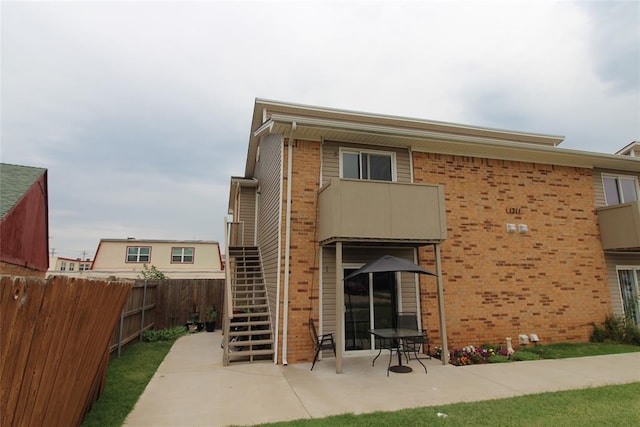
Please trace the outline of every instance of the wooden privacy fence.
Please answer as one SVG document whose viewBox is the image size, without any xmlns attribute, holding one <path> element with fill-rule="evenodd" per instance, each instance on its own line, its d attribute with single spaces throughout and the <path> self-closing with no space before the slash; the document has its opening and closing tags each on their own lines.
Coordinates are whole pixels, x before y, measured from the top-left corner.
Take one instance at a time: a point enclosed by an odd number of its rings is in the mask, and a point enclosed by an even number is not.
<svg viewBox="0 0 640 427">
<path fill-rule="evenodd" d="M 158 293 L 155 329 L 163 329 L 183 325 L 186 321 L 191 319 L 191 313 L 198 313 L 202 322 L 206 321 L 206 313 L 208 305 L 214 305 L 218 313 L 215 325 L 221 325 L 225 279 L 170 279 L 161 281 L 158 288 Z"/>
<path fill-rule="evenodd" d="M 132 283 L 100 281 L 57 276 L 47 279 L 0 276 L 0 425 L 57 425 L 72 426 L 79 425 L 88 409 L 103 389 L 107 366 L 109 341 L 123 306 L 132 287 Z"/>
<path fill-rule="evenodd" d="M 130 295 L 121 312 L 118 323 L 113 332 L 110 348 L 111 353 L 117 351 L 118 356 L 125 345 L 137 339 L 141 340 L 143 332 L 148 329 L 164 329 L 184 325 L 194 312 L 198 312 L 201 321 L 205 322 L 207 306 L 213 305 L 217 308 L 218 314 L 216 325 L 221 325 L 221 314 L 224 290 L 224 279 L 167 279 L 151 281 L 136 280 Z"/>
<path fill-rule="evenodd" d="M 117 324 L 113 331 L 109 353 L 117 352 L 117 356 L 120 356 L 122 348 L 137 338 L 141 341 L 144 331 L 154 327 L 156 314 L 156 304 L 159 285 L 159 281 L 143 281 L 136 281 L 132 287 L 131 292 L 120 314 Z"/>
</svg>

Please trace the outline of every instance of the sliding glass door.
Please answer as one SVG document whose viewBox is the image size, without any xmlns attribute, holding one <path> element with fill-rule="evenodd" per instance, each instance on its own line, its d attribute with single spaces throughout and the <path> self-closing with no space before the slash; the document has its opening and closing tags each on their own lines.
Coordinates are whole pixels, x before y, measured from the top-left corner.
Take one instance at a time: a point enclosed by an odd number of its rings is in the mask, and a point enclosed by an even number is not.
<svg viewBox="0 0 640 427">
<path fill-rule="evenodd" d="M 372 340 L 368 330 L 374 328 L 390 328 L 395 326 L 394 322 L 397 312 L 397 296 L 396 273 L 372 273 L 370 274 L 362 274 L 346 281 L 344 285 L 345 317 L 344 321 L 345 329 L 345 351 L 368 350 L 379 348 Z M 357 269 L 344 269 L 345 277 Z"/>
<path fill-rule="evenodd" d="M 636 326 L 640 326 L 640 300 L 639 296 L 640 282 L 640 269 L 631 268 L 627 269 L 620 268 L 618 271 L 618 275 L 625 317 L 632 320 Z"/>
</svg>

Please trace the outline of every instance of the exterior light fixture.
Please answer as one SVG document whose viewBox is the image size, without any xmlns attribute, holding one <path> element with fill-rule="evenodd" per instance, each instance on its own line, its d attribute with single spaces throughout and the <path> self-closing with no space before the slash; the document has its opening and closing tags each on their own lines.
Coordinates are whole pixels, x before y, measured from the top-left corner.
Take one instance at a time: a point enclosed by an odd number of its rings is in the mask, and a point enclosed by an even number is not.
<svg viewBox="0 0 640 427">
<path fill-rule="evenodd" d="M 507 232 L 510 233 L 514 233 L 516 230 L 516 225 L 514 224 L 506 224 Z"/>
<path fill-rule="evenodd" d="M 518 231 L 523 234 L 528 232 L 528 226 L 525 224 L 519 224 L 518 227 Z"/>
</svg>

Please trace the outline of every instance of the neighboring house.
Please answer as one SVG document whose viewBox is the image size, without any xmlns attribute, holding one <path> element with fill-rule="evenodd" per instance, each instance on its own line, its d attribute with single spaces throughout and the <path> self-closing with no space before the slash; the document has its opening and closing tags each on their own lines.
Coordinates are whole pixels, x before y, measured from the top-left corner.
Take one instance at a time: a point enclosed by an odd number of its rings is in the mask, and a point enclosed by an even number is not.
<svg viewBox="0 0 640 427">
<path fill-rule="evenodd" d="M 444 344 L 446 349 L 486 343 L 505 344 L 505 338 L 535 333 L 543 343 L 587 341 L 594 322 L 602 322 L 609 313 L 632 316 L 637 312 L 638 281 L 640 277 L 640 206 L 638 202 L 640 159 L 632 157 L 637 143 L 614 155 L 557 148 L 563 137 L 323 108 L 256 99 L 244 176 L 231 177 L 227 253 L 233 311 L 242 314 L 248 285 L 246 272 L 236 271 L 248 264 L 247 254 L 254 250 L 261 271 L 255 271 L 254 285 L 264 282 L 274 361 L 282 364 L 312 360 L 314 352 L 309 323 L 314 320 L 320 332 L 335 332 L 338 343 L 337 371 L 342 370 L 342 356 L 372 353 L 377 347 L 366 329 L 392 325 L 395 312 L 417 311 L 420 325 L 429 331 L 433 348 Z M 373 274 L 343 282 L 343 277 L 364 264 L 386 254 L 405 258 L 439 274 L 435 277 L 410 274 Z"/>
<path fill-rule="evenodd" d="M 91 267 L 92 261 L 91 259 L 87 259 L 59 257 L 53 257 L 49 258 L 49 269 L 47 275 L 50 276 L 55 275 L 78 276 L 86 276 Z"/>
<path fill-rule="evenodd" d="M 44 277 L 48 268 L 49 233 L 48 228 L 48 193 L 47 170 L 41 168 L 0 163 L 0 274 Z"/>
<path fill-rule="evenodd" d="M 130 239 L 101 239 L 99 244 L 90 270 L 85 272 L 88 277 L 110 277 L 127 278 L 134 279 L 139 278 L 145 264 L 149 269 L 152 265 L 170 279 L 182 279 L 186 278 L 199 279 L 224 278 L 221 255 L 218 242 L 212 241 L 190 240 L 168 240 Z"/>
</svg>

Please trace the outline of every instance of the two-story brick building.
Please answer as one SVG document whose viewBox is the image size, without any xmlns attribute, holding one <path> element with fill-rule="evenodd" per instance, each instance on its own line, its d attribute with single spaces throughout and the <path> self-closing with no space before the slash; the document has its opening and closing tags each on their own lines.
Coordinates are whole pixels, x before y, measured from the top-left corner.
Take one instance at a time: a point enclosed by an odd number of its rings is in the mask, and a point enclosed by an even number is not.
<svg viewBox="0 0 640 427">
<path fill-rule="evenodd" d="M 309 324 L 313 320 L 321 331 L 337 333 L 338 343 L 337 371 L 341 371 L 341 357 L 373 352 L 376 346 L 367 329 L 391 325 L 397 311 L 417 311 L 421 326 L 427 328 L 434 344 L 451 348 L 484 343 L 505 343 L 505 338 L 534 333 L 544 342 L 587 341 L 594 322 L 600 322 L 611 313 L 639 318 L 637 304 L 640 275 L 640 206 L 638 202 L 640 158 L 633 156 L 636 143 L 613 155 L 558 148 L 564 137 L 519 132 L 259 100 L 255 104 L 244 176 L 231 178 L 229 202 L 228 249 L 230 288 L 240 292 L 232 295 L 226 311 L 242 312 L 243 306 L 266 305 L 262 318 L 245 316 L 247 327 L 268 317 L 271 337 L 272 353 L 276 363 L 310 361 L 314 354 Z M 403 257 L 439 274 L 434 277 L 403 273 L 378 273 L 342 281 L 351 271 L 385 254 Z M 266 298 L 247 302 L 248 285 L 264 282 Z"/>
</svg>

